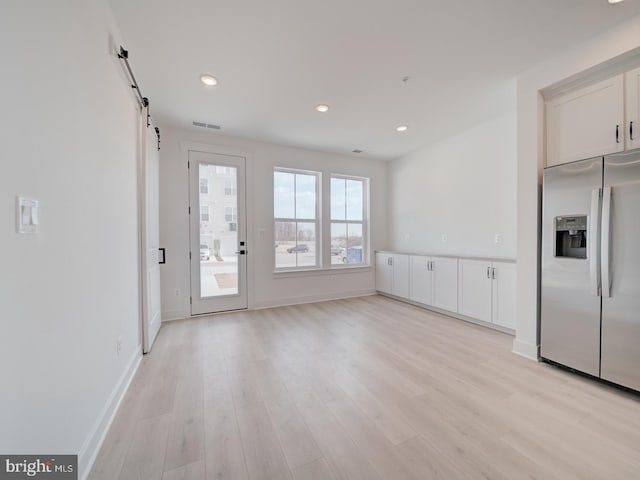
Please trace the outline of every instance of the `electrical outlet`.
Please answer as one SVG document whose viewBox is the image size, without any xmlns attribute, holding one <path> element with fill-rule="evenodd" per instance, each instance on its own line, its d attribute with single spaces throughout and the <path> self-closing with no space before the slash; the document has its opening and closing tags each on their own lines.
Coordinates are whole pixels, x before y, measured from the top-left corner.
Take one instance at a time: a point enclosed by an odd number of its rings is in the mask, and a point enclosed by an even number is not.
<svg viewBox="0 0 640 480">
<path fill-rule="evenodd" d="M 122 346 L 122 341 L 121 337 L 118 337 L 116 341 L 116 352 L 117 356 L 119 356 L 121 352 Z"/>
<path fill-rule="evenodd" d="M 503 239 L 502 236 L 502 234 L 498 233 L 496 233 L 494 239 L 496 244 L 501 244 Z"/>
<path fill-rule="evenodd" d="M 448 239 L 448 235 L 445 233 L 444 232 L 441 236 L 441 239 L 442 243 L 447 243 Z"/>
</svg>

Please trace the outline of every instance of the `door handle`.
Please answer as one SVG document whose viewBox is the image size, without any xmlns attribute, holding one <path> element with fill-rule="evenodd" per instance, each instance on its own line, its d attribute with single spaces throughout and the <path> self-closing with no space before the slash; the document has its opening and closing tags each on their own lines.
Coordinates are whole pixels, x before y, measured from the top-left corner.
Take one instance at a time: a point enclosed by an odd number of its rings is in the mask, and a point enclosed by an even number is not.
<svg viewBox="0 0 640 480">
<path fill-rule="evenodd" d="M 616 143 L 620 143 L 619 134 L 619 125 L 616 125 Z"/>
<path fill-rule="evenodd" d="M 633 121 L 630 121 L 629 128 L 629 132 L 630 140 L 634 141 L 633 134 Z"/>
<path fill-rule="evenodd" d="M 590 231 L 588 240 L 589 244 L 589 266 L 591 293 L 594 296 L 600 296 L 600 266 L 599 247 L 598 243 L 600 236 L 600 226 L 599 221 L 600 211 L 600 199 L 602 192 L 600 188 L 592 190 L 590 221 L 589 227 Z"/>
<path fill-rule="evenodd" d="M 605 187 L 603 191 L 602 217 L 601 236 L 601 255 L 602 285 L 602 297 L 611 297 L 611 282 L 610 259 L 610 241 L 611 207 L 612 187 Z"/>
<path fill-rule="evenodd" d="M 166 249 L 164 248 L 158 248 L 158 251 L 161 252 L 162 252 L 162 260 L 157 262 L 159 263 L 157 264 L 166 264 Z"/>
<path fill-rule="evenodd" d="M 246 254 L 246 250 L 240 250 L 235 252 L 236 255 L 244 255 Z"/>
</svg>

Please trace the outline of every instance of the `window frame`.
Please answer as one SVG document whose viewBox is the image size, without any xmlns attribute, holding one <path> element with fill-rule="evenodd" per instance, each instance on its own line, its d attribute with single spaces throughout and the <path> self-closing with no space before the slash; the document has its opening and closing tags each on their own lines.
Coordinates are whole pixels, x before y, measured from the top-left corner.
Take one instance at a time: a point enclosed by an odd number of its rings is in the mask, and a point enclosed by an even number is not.
<svg viewBox="0 0 640 480">
<path fill-rule="evenodd" d="M 370 178 L 337 173 L 331 173 L 329 176 L 329 200 L 328 204 L 329 208 L 328 222 L 329 236 L 329 243 L 328 247 L 330 263 L 329 268 L 333 269 L 346 268 L 360 268 L 370 266 L 370 244 L 369 213 L 370 191 Z M 347 205 L 345 200 L 345 220 L 334 220 L 331 215 L 332 207 L 332 200 L 331 183 L 334 178 L 336 179 L 357 181 L 362 182 L 362 220 L 348 220 L 346 213 Z M 333 264 L 331 260 L 330 250 L 333 242 L 331 235 L 333 224 L 344 224 L 348 243 L 348 224 L 360 224 L 362 232 L 362 261 L 359 263 L 349 263 Z M 345 196 L 347 195 L 345 183 Z M 347 250 L 344 254 L 347 255 Z"/>
<path fill-rule="evenodd" d="M 277 254 L 274 250 L 273 262 L 274 268 L 274 272 L 289 272 L 315 270 L 322 269 L 322 251 L 323 247 L 322 236 L 322 220 L 321 216 L 322 208 L 322 172 L 316 171 L 284 167 L 274 166 L 272 175 L 273 221 L 273 243 L 277 245 L 276 232 L 276 224 L 280 222 L 288 222 L 296 224 L 296 245 L 298 245 L 297 239 L 298 223 L 311 223 L 315 225 L 315 265 L 297 266 L 298 260 L 296 252 L 296 266 L 277 267 Z M 301 218 L 296 218 L 296 182 L 294 176 L 293 205 L 294 218 L 275 217 L 275 186 L 274 179 L 276 173 L 286 173 L 296 175 L 306 175 L 315 177 L 315 219 Z"/>
</svg>

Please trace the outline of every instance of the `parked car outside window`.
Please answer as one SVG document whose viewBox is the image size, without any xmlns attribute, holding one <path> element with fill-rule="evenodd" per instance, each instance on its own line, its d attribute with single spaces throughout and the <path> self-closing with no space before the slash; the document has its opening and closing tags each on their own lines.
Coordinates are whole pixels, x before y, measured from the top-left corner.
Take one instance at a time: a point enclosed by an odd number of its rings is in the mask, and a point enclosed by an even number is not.
<svg viewBox="0 0 640 480">
<path fill-rule="evenodd" d="M 200 259 L 203 260 L 208 260 L 210 259 L 211 253 L 209 247 L 205 244 L 201 244 L 200 247 Z"/>
<path fill-rule="evenodd" d="M 287 251 L 289 253 L 305 253 L 309 251 L 308 245 L 304 244 L 299 244 L 295 246 L 288 248 Z"/>
</svg>

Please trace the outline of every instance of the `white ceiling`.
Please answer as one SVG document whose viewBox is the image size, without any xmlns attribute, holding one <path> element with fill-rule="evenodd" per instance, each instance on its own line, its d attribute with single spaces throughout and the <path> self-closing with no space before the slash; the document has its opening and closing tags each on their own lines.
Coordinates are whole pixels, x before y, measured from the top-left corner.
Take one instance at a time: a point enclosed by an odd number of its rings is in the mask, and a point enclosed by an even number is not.
<svg viewBox="0 0 640 480">
<path fill-rule="evenodd" d="M 129 50 L 132 67 L 144 94 L 151 99 L 153 117 L 160 123 L 190 128 L 193 120 L 220 125 L 223 133 L 277 143 L 350 154 L 353 149 L 361 149 L 366 157 L 393 159 L 513 108 L 513 76 L 558 51 L 576 44 L 640 12 L 640 0 L 628 0 L 614 6 L 604 0 L 321 0 L 109 0 Z M 205 88 L 198 79 L 203 72 L 216 76 L 220 83 L 216 88 Z M 329 113 L 319 114 L 313 108 L 321 102 L 331 106 Z M 400 123 L 410 126 L 402 135 L 394 130 Z"/>
</svg>

